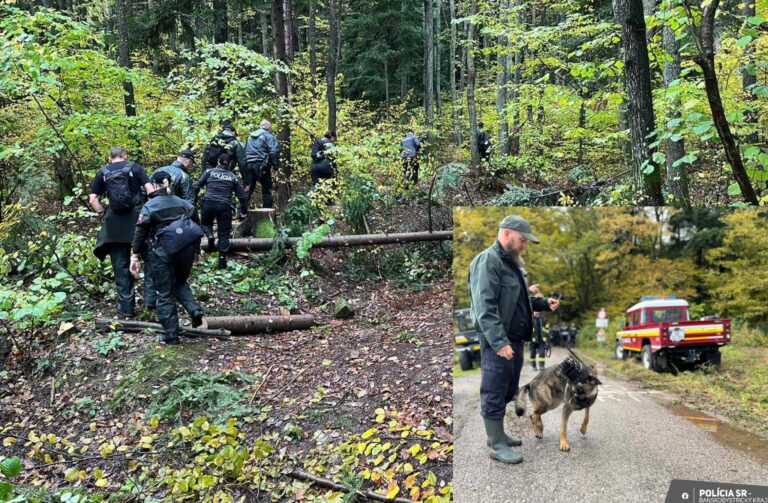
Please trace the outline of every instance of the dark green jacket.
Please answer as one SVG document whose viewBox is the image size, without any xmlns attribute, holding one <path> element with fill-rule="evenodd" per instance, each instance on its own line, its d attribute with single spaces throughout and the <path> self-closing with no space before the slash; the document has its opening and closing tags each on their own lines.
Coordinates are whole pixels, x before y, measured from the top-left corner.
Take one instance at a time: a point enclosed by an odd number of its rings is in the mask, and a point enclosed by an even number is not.
<svg viewBox="0 0 768 503">
<path fill-rule="evenodd" d="M 515 316 L 518 298 L 521 294 L 528 298 L 525 280 L 521 285 L 520 277 L 511 264 L 503 259 L 503 251 L 498 241 L 479 254 L 471 262 L 468 281 L 471 303 L 472 314 L 482 348 L 490 346 L 495 353 L 510 342 L 509 335 L 514 332 L 513 325 L 523 320 L 515 320 Z M 534 297 L 530 311 L 550 311 L 547 300 Z M 527 325 L 532 328 L 532 319 Z M 530 333 L 525 339 L 530 340 Z"/>
</svg>

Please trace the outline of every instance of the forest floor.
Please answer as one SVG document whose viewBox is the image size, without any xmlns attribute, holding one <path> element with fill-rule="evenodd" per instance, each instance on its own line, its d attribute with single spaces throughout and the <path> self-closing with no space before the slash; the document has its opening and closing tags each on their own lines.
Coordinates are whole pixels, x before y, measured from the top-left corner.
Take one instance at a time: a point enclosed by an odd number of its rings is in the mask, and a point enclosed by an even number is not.
<svg viewBox="0 0 768 503">
<path fill-rule="evenodd" d="M 258 256 L 235 256 L 228 271 L 213 270 L 216 256 L 206 255 L 193 270 L 192 286 L 208 314 L 278 314 L 286 311 L 317 316 L 320 325 L 312 329 L 256 336 L 192 339 L 183 337 L 181 346 L 164 346 L 154 334 L 96 333 L 92 318 L 114 316 L 114 299 L 91 299 L 67 306 L 60 323 L 48 329 L 48 343 L 23 365 L 12 356 L 0 378 L 0 436 L 4 455 L 23 458 L 25 470 L 17 483 L 54 490 L 63 487 L 140 499 L 202 499 L 223 491 L 242 501 L 305 500 L 352 501 L 341 491 L 332 491 L 286 476 L 294 469 L 360 490 L 420 500 L 450 497 L 452 473 L 452 424 L 450 243 L 422 243 L 395 247 L 424 259 L 411 278 L 386 273 L 393 246 L 350 250 L 314 249 L 309 263 L 294 264 Z M 414 230 L 422 225 L 423 208 L 400 206 L 390 230 Z M 222 455 L 219 446 L 229 444 L 246 457 L 245 467 L 227 471 L 229 451 Z M 337 298 L 345 298 L 356 310 L 353 319 L 333 319 L 333 305 Z M 371 226 L 393 221 L 389 214 L 373 216 Z M 195 454 L 210 453 L 208 461 Z"/>
</svg>

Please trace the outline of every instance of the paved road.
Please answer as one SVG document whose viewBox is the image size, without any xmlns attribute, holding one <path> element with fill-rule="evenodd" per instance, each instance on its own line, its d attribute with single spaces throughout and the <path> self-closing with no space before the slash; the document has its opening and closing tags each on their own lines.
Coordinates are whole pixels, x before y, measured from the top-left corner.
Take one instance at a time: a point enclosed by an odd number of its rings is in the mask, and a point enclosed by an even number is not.
<svg viewBox="0 0 768 503">
<path fill-rule="evenodd" d="M 479 395 L 480 373 L 458 378 L 454 383 L 454 419 L 455 429 L 454 482 L 456 503 L 529 502 L 559 503 L 564 502 L 663 502 L 672 479 L 680 479 L 768 485 L 768 467 L 737 451 L 725 447 L 713 439 L 708 432 L 671 412 L 659 402 L 670 399 L 659 392 L 644 389 L 640 385 L 603 376 L 598 399 L 591 411 L 589 429 L 585 437 L 578 432 L 583 416 L 582 411 L 571 414 L 567 435 L 572 451 L 565 453 L 559 450 L 560 408 L 543 415 L 544 439 L 534 439 L 529 417 L 517 418 L 511 405 L 507 408 L 506 431 L 523 437 L 523 464 L 505 465 L 489 459 L 482 419 L 479 415 Z M 547 364 L 556 364 L 566 356 L 557 347 Z M 529 382 L 535 373 L 526 365 L 521 377 L 521 384 Z"/>
</svg>

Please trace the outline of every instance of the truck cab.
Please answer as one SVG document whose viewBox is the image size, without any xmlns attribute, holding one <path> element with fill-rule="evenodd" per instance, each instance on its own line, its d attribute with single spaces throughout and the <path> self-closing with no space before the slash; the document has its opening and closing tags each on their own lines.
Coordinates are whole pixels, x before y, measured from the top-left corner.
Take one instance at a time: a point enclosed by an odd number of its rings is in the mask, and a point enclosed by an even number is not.
<svg viewBox="0 0 768 503">
<path fill-rule="evenodd" d="M 644 367 L 652 370 L 663 371 L 688 365 L 699 365 L 707 363 L 716 366 L 720 366 L 721 356 L 719 348 L 730 343 L 731 337 L 731 320 L 723 319 L 691 320 L 688 301 L 672 296 L 663 297 L 642 297 L 640 302 L 627 309 L 623 326 L 616 336 L 615 356 L 619 359 L 639 356 Z"/>
</svg>

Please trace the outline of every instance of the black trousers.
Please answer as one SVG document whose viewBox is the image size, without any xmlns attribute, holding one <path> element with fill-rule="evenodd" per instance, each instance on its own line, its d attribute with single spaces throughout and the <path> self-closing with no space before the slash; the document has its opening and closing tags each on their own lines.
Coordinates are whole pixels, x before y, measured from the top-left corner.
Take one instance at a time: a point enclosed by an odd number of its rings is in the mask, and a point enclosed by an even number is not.
<svg viewBox="0 0 768 503">
<path fill-rule="evenodd" d="M 262 206 L 265 208 L 272 208 L 274 203 L 272 193 L 273 186 L 271 168 L 268 166 L 263 166 L 259 163 L 249 162 L 243 176 L 246 186 L 246 190 L 248 194 L 249 202 L 257 182 L 261 184 L 262 200 Z"/>
<path fill-rule="evenodd" d="M 163 327 L 165 341 L 178 339 L 179 325 L 178 311 L 176 301 L 178 300 L 191 317 L 202 311 L 194 296 L 187 281 L 192 268 L 195 252 L 195 245 L 192 244 L 170 257 L 164 253 L 156 250 L 151 252 L 151 262 L 153 278 L 157 291 L 157 314 L 160 323 Z"/>
<path fill-rule="evenodd" d="M 109 253 L 114 275 L 117 292 L 117 308 L 122 314 L 133 316 L 135 312 L 135 296 L 134 279 L 130 272 L 129 268 L 131 251 L 131 244 L 121 243 L 109 245 Z"/>
<path fill-rule="evenodd" d="M 419 161 L 418 157 L 412 157 L 403 159 L 403 165 L 404 175 L 407 180 L 414 184 L 418 184 L 419 168 Z"/>
<path fill-rule="evenodd" d="M 312 163 L 310 170 L 310 174 L 313 188 L 317 185 L 320 180 L 326 180 L 334 178 L 334 170 L 332 166 L 328 164 L 318 163 Z"/>
<path fill-rule="evenodd" d="M 537 368 L 537 364 L 540 369 L 545 368 L 546 356 L 547 344 L 544 342 L 537 343 L 533 342 L 529 342 L 530 356 L 530 363 L 533 368 Z"/>
<path fill-rule="evenodd" d="M 519 389 L 519 381 L 524 359 L 524 341 L 514 341 L 510 343 L 514 353 L 513 360 L 508 360 L 496 354 L 491 347 L 483 347 L 481 355 L 481 386 L 480 390 L 481 400 L 481 414 L 484 418 L 492 420 L 503 420 L 507 404 L 513 401 Z"/>
<path fill-rule="evenodd" d="M 218 249 L 220 254 L 227 254 L 230 248 L 230 242 L 232 227 L 232 205 L 226 202 L 213 200 L 202 200 L 201 225 L 206 235 L 209 239 L 213 238 L 212 226 L 215 220 L 217 227 Z"/>
</svg>

